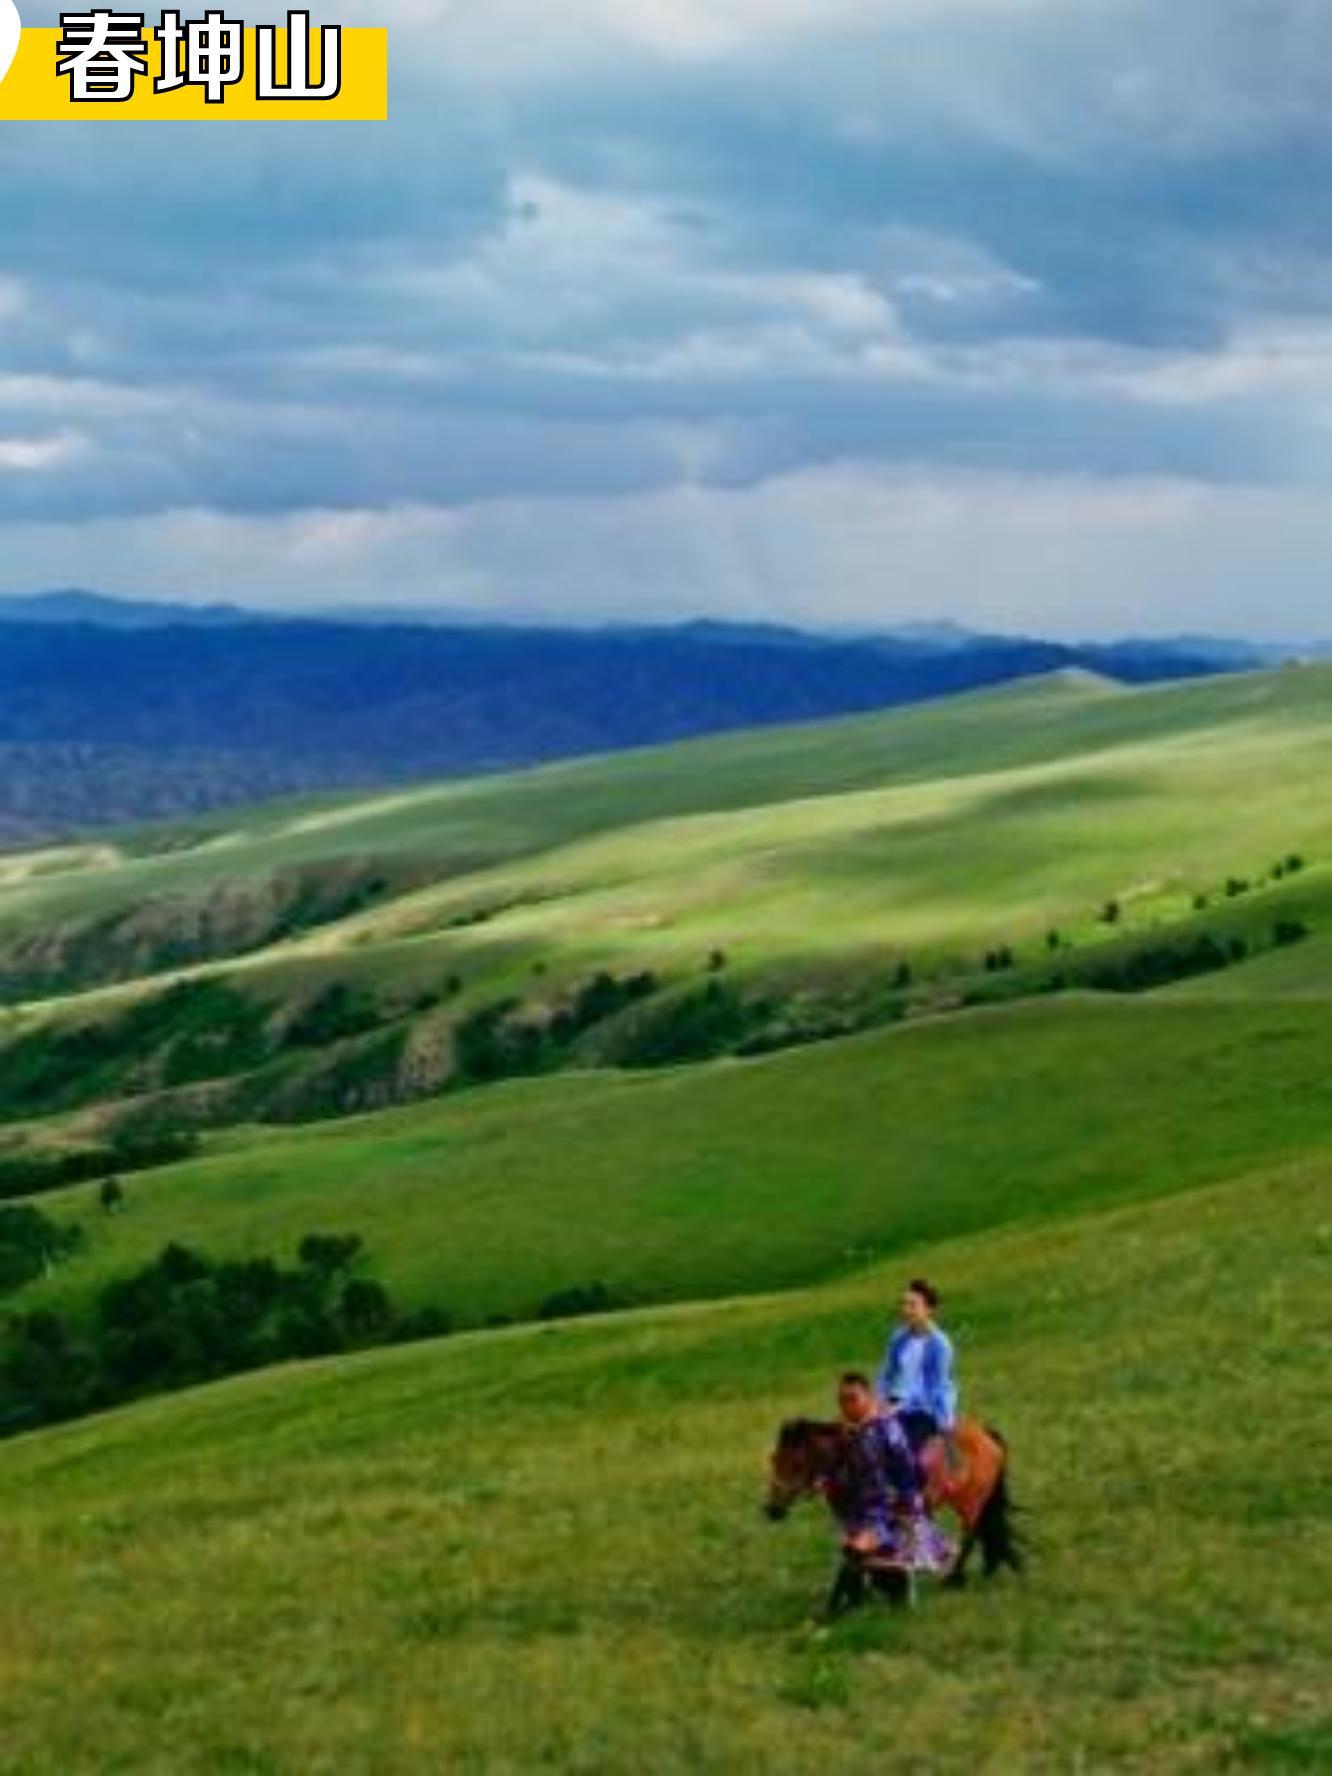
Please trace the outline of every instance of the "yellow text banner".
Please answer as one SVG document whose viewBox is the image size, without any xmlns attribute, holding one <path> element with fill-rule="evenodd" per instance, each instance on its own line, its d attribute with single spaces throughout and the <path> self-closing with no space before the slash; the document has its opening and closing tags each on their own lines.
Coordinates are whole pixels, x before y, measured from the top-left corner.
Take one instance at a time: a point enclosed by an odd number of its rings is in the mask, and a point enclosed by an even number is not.
<svg viewBox="0 0 1332 1776">
<path fill-rule="evenodd" d="M 244 29 L 243 77 L 223 89 L 220 102 L 210 103 L 202 85 L 186 85 L 167 92 L 154 92 L 154 82 L 162 73 L 163 47 L 150 30 L 145 32 L 141 50 L 148 71 L 136 79 L 130 96 L 123 100 L 76 100 L 72 78 L 58 73 L 60 29 L 24 28 L 9 74 L 0 83 L 0 121 L 382 121 L 388 118 L 388 30 L 344 27 L 341 31 L 341 84 L 337 95 L 327 98 L 258 97 L 259 60 L 256 28 Z M 275 43 L 279 69 L 289 67 L 286 27 L 277 28 Z M 312 32 L 311 62 L 318 69 L 319 30 Z"/>
</svg>

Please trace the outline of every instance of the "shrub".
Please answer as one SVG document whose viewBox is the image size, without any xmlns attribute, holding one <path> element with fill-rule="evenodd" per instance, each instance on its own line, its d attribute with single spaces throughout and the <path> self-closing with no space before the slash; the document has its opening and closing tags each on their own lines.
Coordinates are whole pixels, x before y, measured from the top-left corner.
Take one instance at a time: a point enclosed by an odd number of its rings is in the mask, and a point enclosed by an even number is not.
<svg viewBox="0 0 1332 1776">
<path fill-rule="evenodd" d="M 1139 992 L 1225 968 L 1232 959 L 1226 948 L 1212 935 L 1203 935 L 1194 938 L 1145 946 L 1111 960 L 1098 961 L 1087 975 L 1088 984 L 1100 990 L 1115 992 Z"/>
<path fill-rule="evenodd" d="M 403 1343 L 433 1339 L 448 1336 L 453 1330 L 452 1317 L 445 1311 L 432 1307 L 425 1307 L 397 1321 L 393 1327 L 391 1335 L 393 1343 Z"/>
<path fill-rule="evenodd" d="M 393 1320 L 392 1304 L 386 1289 L 378 1282 L 367 1279 L 352 1279 L 343 1289 L 340 1306 L 341 1318 L 349 1333 L 357 1339 L 373 1339 L 389 1331 Z"/>
<path fill-rule="evenodd" d="M 628 1065 L 655 1066 L 711 1058 L 734 1048 L 770 1019 L 772 1009 L 765 1002 L 748 1003 L 733 985 L 715 978 L 704 986 L 663 1003 L 633 1033 L 623 1058 Z"/>
<path fill-rule="evenodd" d="M 1308 926 L 1301 920 L 1294 918 L 1282 918 L 1275 922 L 1272 932 L 1273 944 L 1279 948 L 1290 947 L 1303 941 L 1310 935 Z"/>
<path fill-rule="evenodd" d="M 301 1047 L 320 1047 L 373 1030 L 383 1022 L 382 1015 L 373 997 L 363 990 L 341 982 L 334 982 L 325 988 L 288 1023 L 284 1037 L 290 1045 Z"/>
<path fill-rule="evenodd" d="M 626 1304 L 600 1281 L 587 1285 L 578 1285 L 554 1293 L 543 1300 L 538 1310 L 539 1320 L 548 1321 L 602 1314 L 615 1311 Z"/>
<path fill-rule="evenodd" d="M 16 1290 L 40 1275 L 53 1264 L 77 1248 L 82 1236 L 77 1228 L 61 1227 L 30 1205 L 0 1206 L 0 1295 Z"/>
</svg>

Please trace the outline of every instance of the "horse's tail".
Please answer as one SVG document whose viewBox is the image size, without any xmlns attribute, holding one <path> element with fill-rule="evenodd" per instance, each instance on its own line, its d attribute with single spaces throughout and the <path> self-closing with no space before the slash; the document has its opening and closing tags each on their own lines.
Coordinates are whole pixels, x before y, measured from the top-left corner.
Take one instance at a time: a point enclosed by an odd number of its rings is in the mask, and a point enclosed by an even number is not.
<svg viewBox="0 0 1332 1776">
<path fill-rule="evenodd" d="M 1016 1509 L 1009 1488 L 1007 1471 L 1008 1447 L 1005 1438 L 993 1427 L 987 1425 L 986 1430 L 1003 1452 L 1004 1460 L 994 1487 L 986 1501 L 976 1525 L 976 1534 L 980 1540 L 985 1574 L 990 1577 L 1006 1566 L 1016 1573 L 1022 1570 L 1024 1563 L 1022 1538 L 1013 1520 Z"/>
</svg>

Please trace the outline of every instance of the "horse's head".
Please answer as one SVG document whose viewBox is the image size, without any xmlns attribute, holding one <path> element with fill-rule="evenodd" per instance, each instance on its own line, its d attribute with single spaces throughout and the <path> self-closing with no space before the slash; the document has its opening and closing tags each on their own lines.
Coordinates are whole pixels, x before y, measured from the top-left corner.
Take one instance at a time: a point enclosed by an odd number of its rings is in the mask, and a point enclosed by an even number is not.
<svg viewBox="0 0 1332 1776">
<path fill-rule="evenodd" d="M 780 1523 L 794 1506 L 834 1476 L 842 1438 L 840 1426 L 796 1418 L 783 1424 L 770 1460 L 769 1483 L 764 1509 L 770 1520 Z"/>
</svg>

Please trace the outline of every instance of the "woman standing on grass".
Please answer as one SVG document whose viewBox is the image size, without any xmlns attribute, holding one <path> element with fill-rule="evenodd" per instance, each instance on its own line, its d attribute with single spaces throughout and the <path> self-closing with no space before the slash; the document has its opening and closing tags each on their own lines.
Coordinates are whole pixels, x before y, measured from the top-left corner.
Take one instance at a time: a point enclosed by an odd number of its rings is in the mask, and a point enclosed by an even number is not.
<svg viewBox="0 0 1332 1776">
<path fill-rule="evenodd" d="M 919 1278 L 910 1281 L 900 1301 L 901 1326 L 889 1342 L 880 1373 L 878 1391 L 886 1409 L 894 1413 L 917 1456 L 931 1436 L 951 1433 L 958 1414 L 952 1343 L 935 1321 L 940 1296 L 929 1282 Z"/>
</svg>

